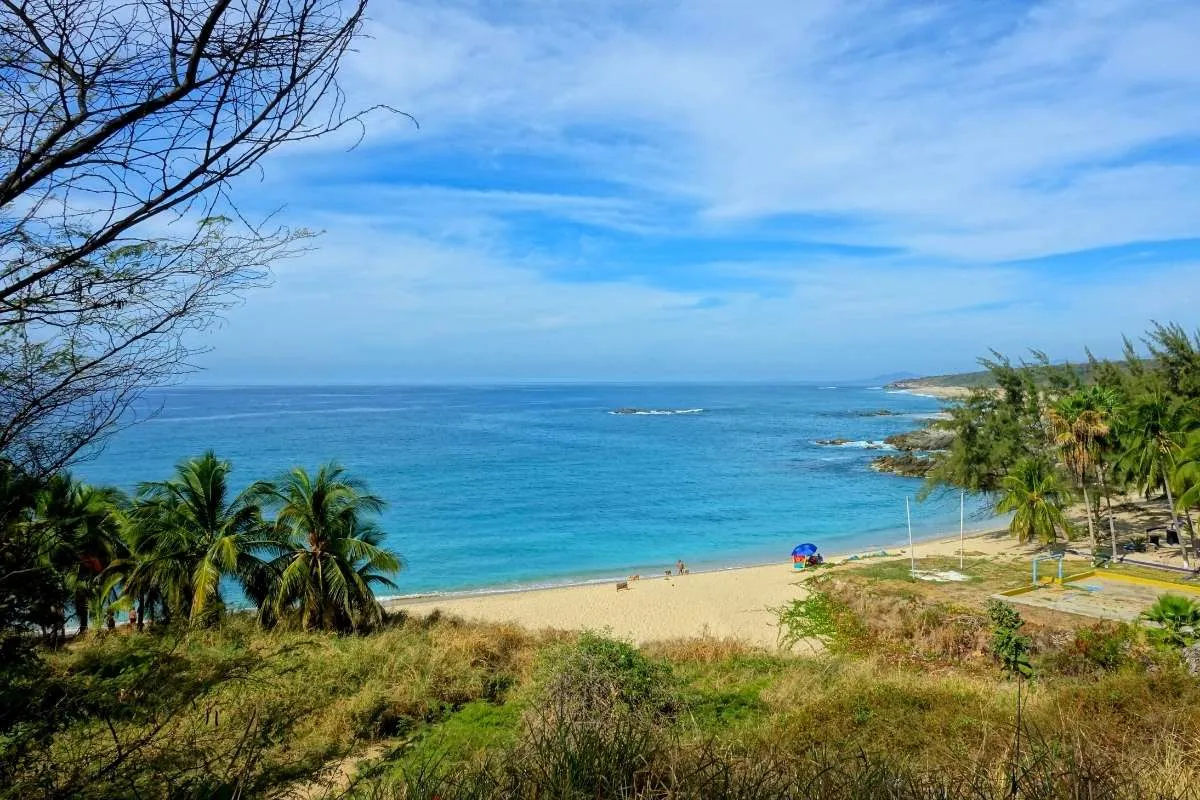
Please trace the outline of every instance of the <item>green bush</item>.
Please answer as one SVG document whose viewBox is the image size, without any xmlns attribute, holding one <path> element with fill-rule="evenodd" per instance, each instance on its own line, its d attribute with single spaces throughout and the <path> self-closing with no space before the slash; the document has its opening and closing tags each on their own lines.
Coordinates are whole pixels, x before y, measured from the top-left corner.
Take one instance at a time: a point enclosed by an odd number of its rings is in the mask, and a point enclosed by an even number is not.
<svg viewBox="0 0 1200 800">
<path fill-rule="evenodd" d="M 827 576 L 809 582 L 807 595 L 776 611 L 778 615 L 778 643 L 781 648 L 790 649 L 800 642 L 809 639 L 821 640 L 831 651 L 839 652 L 847 650 L 864 635 L 863 626 L 844 602 L 826 588 L 830 586 Z"/>
<path fill-rule="evenodd" d="M 1151 631 L 1149 639 L 1157 644 L 1172 649 L 1186 647 L 1200 640 L 1200 604 L 1188 598 L 1177 595 L 1166 594 L 1161 596 L 1150 609 L 1143 613 L 1142 618 L 1148 621 L 1157 623 L 1160 627 Z"/>
<path fill-rule="evenodd" d="M 1041 661 L 1047 671 L 1065 675 L 1084 675 L 1117 671 L 1133 663 L 1132 653 L 1136 640 L 1136 629 L 1129 625 L 1103 622 L 1093 626 L 1077 629 L 1070 640 L 1060 649 L 1047 654 Z"/>
<path fill-rule="evenodd" d="M 1030 675 L 1032 670 L 1028 658 L 1031 645 L 1030 639 L 1018 633 L 1024 624 L 1022 617 L 1010 604 L 1001 601 L 993 600 L 988 603 L 988 614 L 992 625 L 991 648 L 993 655 L 1005 670 L 1013 674 L 1022 675 Z"/>
<path fill-rule="evenodd" d="M 573 643 L 553 650 L 545 660 L 535 691 L 537 695 L 534 702 L 544 708 L 551 705 L 570 706 L 571 713 L 586 717 L 622 710 L 637 713 L 643 712 L 673 714 L 678 709 L 679 697 L 673 670 L 668 662 L 650 658 L 631 644 L 586 631 Z"/>
</svg>

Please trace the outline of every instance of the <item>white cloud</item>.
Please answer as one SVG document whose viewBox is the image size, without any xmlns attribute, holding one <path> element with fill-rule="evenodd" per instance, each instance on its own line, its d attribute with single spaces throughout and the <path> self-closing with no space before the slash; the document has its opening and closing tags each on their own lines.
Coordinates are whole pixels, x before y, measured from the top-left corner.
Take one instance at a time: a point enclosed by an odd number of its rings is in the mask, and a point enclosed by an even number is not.
<svg viewBox="0 0 1200 800">
<path fill-rule="evenodd" d="M 751 5 L 705 0 L 674 4 L 634 2 L 392 2 L 373 5 L 369 35 L 344 73 L 352 105 L 385 102 L 419 118 L 420 133 L 402 118 L 377 118 L 362 149 L 348 155 L 314 143 L 274 161 L 256 199 L 264 204 L 288 201 L 299 220 L 330 231 L 319 252 L 281 269 L 277 288 L 257 295 L 213 341 L 229 370 L 273 352 L 288 370 L 320 363 L 327 377 L 637 377 L 838 375 L 965 366 L 991 345 L 1012 351 L 1031 344 L 1068 356 L 1089 343 L 1116 352 L 1121 331 L 1137 334 L 1149 318 L 1189 320 L 1200 296 L 1196 265 L 1060 272 L 1058 266 L 1002 266 L 1002 262 L 1133 242 L 1200 237 L 1200 60 L 1200 4 L 1122 0 L 1054 0 L 1033 4 L 923 3 L 758 0 Z M 896 249 L 898 256 L 781 255 L 777 250 L 703 256 L 703 245 L 767 234 Z M 604 232 L 691 245 L 675 272 L 721 278 L 710 287 L 632 268 L 603 239 Z M 512 219 L 531 215 L 549 224 L 582 224 L 597 232 L 546 244 L 518 234 Z M 512 166 L 522 157 L 539 161 L 535 182 Z M 457 170 L 451 181 L 421 171 L 431 161 Z M 569 282 L 577 265 L 587 266 L 589 282 Z M 307 337 L 306 351 L 288 353 L 289 342 Z"/>
<path fill-rule="evenodd" d="M 1035 345 L 1060 356 L 1079 356 L 1087 343 L 1101 352 L 1119 352 L 1121 332 L 1140 333 L 1150 307 L 1167 319 L 1184 319 L 1200 300 L 1200 291 L 1187 278 L 1200 264 L 1145 275 L 1131 269 L 1119 284 L 1081 275 L 1066 292 L 1053 276 L 1036 276 L 1015 267 L 923 267 L 910 263 L 862 263 L 852 259 L 706 264 L 713 271 L 769 279 L 779 288 L 771 293 L 677 291 L 634 282 L 563 283 L 544 280 L 544 264 L 504 260 L 472 247 L 435 243 L 344 219 L 339 232 L 318 251 L 280 269 L 276 287 L 256 294 L 207 343 L 215 347 L 206 380 L 265 381 L 307 380 L 398 381 L 452 379 L 583 379 L 859 377 L 894 368 L 943 370 L 968 365 L 991 346 L 1016 353 Z"/>
<path fill-rule="evenodd" d="M 862 214 L 888 222 L 892 243 L 968 259 L 1010 258 L 1198 231 L 1200 218 L 1182 201 L 1192 175 L 1187 165 L 1165 164 L 1145 177 L 1100 163 L 1166 140 L 1200 136 L 1200 63 L 1190 56 L 1200 42 L 1200 7 L 1190 3 L 1070 2 L 1017 5 L 791 2 L 761 0 L 750 7 L 723 3 L 635 6 L 574 3 L 517 5 L 509 15 L 497 15 L 493 5 L 393 3 L 375 8 L 371 34 L 351 72 L 362 93 L 416 113 L 425 128 L 403 146 L 445 143 L 473 152 L 537 152 L 570 158 L 576 170 L 642 191 L 698 201 L 711 217 L 751 218 L 787 213 Z M 1117 183 L 1138 187 L 1160 211 L 1147 220 L 1112 207 L 1107 189 Z M 1047 192 L 1042 185 L 1081 168 L 1091 176 Z M 1084 230 L 1058 222 L 1067 213 L 1095 218 Z M 393 132 L 386 125 L 373 144 L 383 147 Z"/>
</svg>

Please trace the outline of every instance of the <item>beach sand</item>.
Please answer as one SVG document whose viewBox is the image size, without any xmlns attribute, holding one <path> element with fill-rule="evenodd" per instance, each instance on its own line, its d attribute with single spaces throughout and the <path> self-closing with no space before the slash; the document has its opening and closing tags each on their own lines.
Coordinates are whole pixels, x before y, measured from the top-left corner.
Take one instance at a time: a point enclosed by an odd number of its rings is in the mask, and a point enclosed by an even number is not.
<svg viewBox="0 0 1200 800">
<path fill-rule="evenodd" d="M 610 631 L 612 635 L 641 644 L 679 638 L 706 637 L 737 639 L 750 645 L 771 648 L 777 645 L 776 609 L 804 595 L 803 582 L 814 573 L 794 570 L 789 563 L 688 574 L 669 578 L 647 576 L 629 583 L 629 590 L 616 591 L 616 582 L 474 596 L 400 599 L 385 602 L 386 608 L 422 615 L 437 611 L 472 620 L 515 623 L 532 630 L 550 629 Z M 1032 548 L 1019 547 L 1006 531 L 968 535 L 965 550 L 970 555 L 1034 552 Z M 957 536 L 915 544 L 917 557 L 958 555 L 959 540 Z M 907 548 L 888 548 L 895 558 L 908 558 Z"/>
</svg>

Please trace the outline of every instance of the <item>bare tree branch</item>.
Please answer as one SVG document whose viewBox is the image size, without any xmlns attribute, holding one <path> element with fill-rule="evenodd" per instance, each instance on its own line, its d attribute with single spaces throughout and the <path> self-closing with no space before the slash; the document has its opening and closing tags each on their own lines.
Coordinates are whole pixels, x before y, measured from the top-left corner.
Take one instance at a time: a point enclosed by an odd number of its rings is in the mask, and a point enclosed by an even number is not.
<svg viewBox="0 0 1200 800">
<path fill-rule="evenodd" d="M 60 468 L 121 424 L 142 391 L 186 372 L 195 353 L 184 334 L 206 328 L 242 289 L 264 283 L 271 262 L 301 250 L 308 231 L 252 228 L 229 199 L 229 183 L 282 144 L 320 137 L 361 120 L 372 109 L 348 114 L 336 73 L 361 24 L 367 0 L 0 0 L 0 390 L 0 456 L 40 475 Z"/>
</svg>

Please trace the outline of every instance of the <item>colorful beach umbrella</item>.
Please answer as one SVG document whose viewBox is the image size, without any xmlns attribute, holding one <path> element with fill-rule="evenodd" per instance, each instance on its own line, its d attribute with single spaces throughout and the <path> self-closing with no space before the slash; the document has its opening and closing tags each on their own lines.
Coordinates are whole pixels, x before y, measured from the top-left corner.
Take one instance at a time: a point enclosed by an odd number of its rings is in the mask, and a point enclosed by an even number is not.
<svg viewBox="0 0 1200 800">
<path fill-rule="evenodd" d="M 815 544 L 809 543 L 803 543 L 798 545 L 793 549 L 792 554 L 794 556 L 810 556 L 814 555 L 818 552 L 818 548 Z"/>
</svg>

